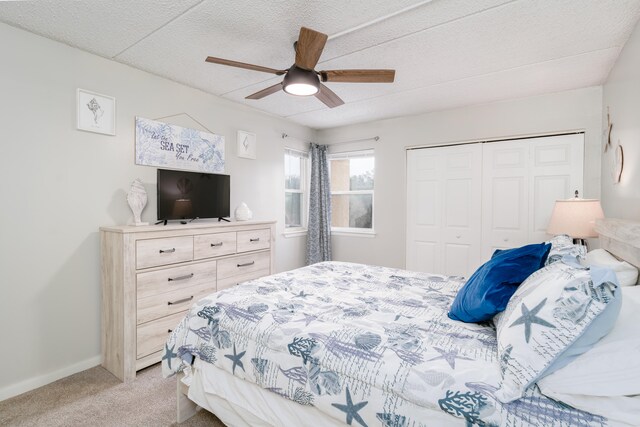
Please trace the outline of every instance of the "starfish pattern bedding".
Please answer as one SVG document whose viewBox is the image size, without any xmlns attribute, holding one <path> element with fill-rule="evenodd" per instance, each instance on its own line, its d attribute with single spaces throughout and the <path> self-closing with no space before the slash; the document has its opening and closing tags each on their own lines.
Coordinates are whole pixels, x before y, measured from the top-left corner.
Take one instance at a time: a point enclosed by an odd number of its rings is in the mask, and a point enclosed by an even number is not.
<svg viewBox="0 0 640 427">
<path fill-rule="evenodd" d="M 195 304 L 168 339 L 162 361 L 164 375 L 168 377 L 190 365 L 195 357 L 301 405 L 311 405 L 330 416 L 354 426 L 430 426 L 426 409 L 443 411 L 466 426 L 608 426 L 606 418 L 572 408 L 543 396 L 535 385 L 528 388 L 521 399 L 507 404 L 500 403 L 495 396 L 501 382 L 495 329 L 492 324 L 468 324 L 448 319 L 447 311 L 458 290 L 465 283 L 463 278 L 340 262 L 325 262 L 248 282 L 211 295 Z"/>
</svg>

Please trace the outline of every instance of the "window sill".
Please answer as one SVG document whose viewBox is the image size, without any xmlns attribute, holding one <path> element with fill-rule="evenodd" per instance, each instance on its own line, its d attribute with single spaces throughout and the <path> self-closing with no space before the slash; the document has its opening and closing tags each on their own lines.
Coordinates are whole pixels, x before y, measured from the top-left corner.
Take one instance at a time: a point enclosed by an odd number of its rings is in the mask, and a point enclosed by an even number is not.
<svg viewBox="0 0 640 427">
<path fill-rule="evenodd" d="M 288 229 L 282 233 L 283 237 L 288 238 L 299 237 L 308 235 L 307 234 L 307 229 L 305 228 L 290 228 L 292 229 Z"/>
<path fill-rule="evenodd" d="M 331 233 L 332 236 L 349 236 L 354 237 L 375 238 L 378 234 L 373 230 L 359 231 L 361 230 L 342 230 L 332 230 Z"/>
</svg>

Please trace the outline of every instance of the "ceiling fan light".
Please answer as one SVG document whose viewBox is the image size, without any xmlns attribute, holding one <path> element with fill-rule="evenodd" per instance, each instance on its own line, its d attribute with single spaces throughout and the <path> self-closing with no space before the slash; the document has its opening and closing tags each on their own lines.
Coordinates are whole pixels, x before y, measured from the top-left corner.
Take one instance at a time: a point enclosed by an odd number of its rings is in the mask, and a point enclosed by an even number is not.
<svg viewBox="0 0 640 427">
<path fill-rule="evenodd" d="M 284 86 L 285 93 L 286 92 L 293 95 L 302 96 L 308 96 L 316 94 L 318 91 L 318 87 L 309 84 L 303 83 L 294 83 Z"/>
<path fill-rule="evenodd" d="M 283 90 L 290 94 L 300 96 L 308 96 L 316 94 L 319 90 L 320 83 L 317 75 L 315 72 L 301 69 L 297 67 L 293 66 L 286 74 L 283 80 Z"/>
</svg>

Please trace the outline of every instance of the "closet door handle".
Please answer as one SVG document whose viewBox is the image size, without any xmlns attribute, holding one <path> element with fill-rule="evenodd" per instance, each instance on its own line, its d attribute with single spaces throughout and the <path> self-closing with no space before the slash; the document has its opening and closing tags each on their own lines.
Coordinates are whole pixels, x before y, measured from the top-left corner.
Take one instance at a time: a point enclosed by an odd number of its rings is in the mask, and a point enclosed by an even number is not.
<svg viewBox="0 0 640 427">
<path fill-rule="evenodd" d="M 168 333 L 171 333 L 173 330 L 172 329 L 168 329 Z"/>
<path fill-rule="evenodd" d="M 165 253 L 173 253 L 177 250 L 174 248 L 170 248 L 172 249 L 160 249 L 159 252 L 160 254 Z"/>
<path fill-rule="evenodd" d="M 173 278 L 168 278 L 168 280 L 169 282 L 173 281 L 177 281 L 189 279 L 193 277 L 194 277 L 194 273 L 191 273 L 191 274 L 180 276 Z"/>
<path fill-rule="evenodd" d="M 252 242 L 256 242 L 260 241 L 260 238 L 250 238 L 249 241 Z"/>
<path fill-rule="evenodd" d="M 255 261 L 250 261 L 252 262 L 241 264 L 237 264 L 237 267 L 241 267 L 250 266 L 255 264 Z"/>
<path fill-rule="evenodd" d="M 191 300 L 195 297 L 191 296 L 190 297 L 181 299 L 176 301 L 170 301 L 166 304 L 170 305 L 174 305 L 186 302 Z"/>
<path fill-rule="evenodd" d="M 213 247 L 219 247 L 223 245 L 223 242 L 218 242 L 220 243 L 211 243 L 210 246 Z"/>
</svg>

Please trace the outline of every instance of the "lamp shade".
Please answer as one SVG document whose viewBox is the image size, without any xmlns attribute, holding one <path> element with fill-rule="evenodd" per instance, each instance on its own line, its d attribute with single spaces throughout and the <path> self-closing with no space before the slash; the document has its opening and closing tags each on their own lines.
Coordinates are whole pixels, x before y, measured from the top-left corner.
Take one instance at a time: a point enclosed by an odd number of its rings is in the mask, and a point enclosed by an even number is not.
<svg viewBox="0 0 640 427">
<path fill-rule="evenodd" d="M 573 238 L 581 239 L 599 236 L 594 228 L 596 219 L 604 218 L 604 214 L 599 200 L 593 199 L 584 199 L 574 198 L 572 199 L 556 201 L 546 233 L 553 235 L 566 234 Z"/>
</svg>

